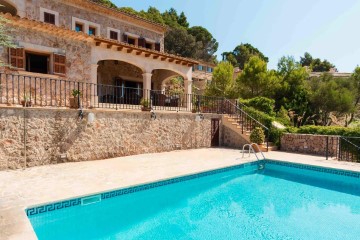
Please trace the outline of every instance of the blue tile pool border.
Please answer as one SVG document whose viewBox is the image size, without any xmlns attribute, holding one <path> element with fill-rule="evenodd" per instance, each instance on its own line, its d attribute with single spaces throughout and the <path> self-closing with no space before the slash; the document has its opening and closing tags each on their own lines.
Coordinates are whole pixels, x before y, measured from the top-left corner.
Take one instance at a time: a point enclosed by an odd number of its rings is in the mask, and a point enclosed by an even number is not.
<svg viewBox="0 0 360 240">
<path fill-rule="evenodd" d="M 107 192 L 101 193 L 101 200 L 104 200 L 124 195 L 146 190 L 163 186 L 176 183 L 187 181 L 194 179 L 208 176 L 238 169 L 244 169 L 245 167 L 257 165 L 260 167 L 257 169 L 266 169 L 266 164 L 270 164 L 294 168 L 307 170 L 326 173 L 339 175 L 349 177 L 356 178 L 360 178 L 360 172 L 329 168 L 304 164 L 287 162 L 267 159 L 265 160 L 256 161 L 233 166 L 204 172 L 160 181 L 131 187 L 124 188 Z M 25 210 L 28 217 L 65 208 L 81 205 L 81 199 L 85 197 L 90 197 L 94 195 L 90 195 L 59 202 L 28 208 Z"/>
<path fill-rule="evenodd" d="M 141 185 L 137 186 L 129 187 L 112 191 L 101 193 L 101 200 L 104 200 L 124 195 L 146 190 L 163 186 L 176 183 L 187 181 L 194 179 L 208 176 L 225 172 L 240 169 L 244 169 L 245 167 L 257 165 L 260 163 L 257 161 L 253 161 L 255 162 L 246 163 L 229 167 L 213 170 L 208 171 L 170 179 Z M 54 203 L 52 203 L 40 206 L 28 208 L 25 210 L 28 217 L 65 208 L 77 206 L 81 204 L 81 199 L 87 197 L 94 196 L 93 195 L 86 196 Z"/>
<path fill-rule="evenodd" d="M 326 173 L 356 178 L 360 178 L 360 172 L 358 172 L 347 170 L 338 169 L 323 167 L 310 165 L 298 163 L 294 163 L 281 161 L 267 159 L 259 161 L 265 163 L 265 167 L 266 169 L 266 164 L 271 164 L 281 166 L 290 167 L 300 169 L 309 170 L 313 171 Z"/>
</svg>

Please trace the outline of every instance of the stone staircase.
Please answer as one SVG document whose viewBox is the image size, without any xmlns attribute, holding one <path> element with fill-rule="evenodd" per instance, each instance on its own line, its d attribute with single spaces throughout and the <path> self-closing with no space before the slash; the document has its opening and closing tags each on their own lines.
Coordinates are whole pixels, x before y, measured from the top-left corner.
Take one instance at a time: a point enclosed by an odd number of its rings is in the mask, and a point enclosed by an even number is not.
<svg viewBox="0 0 360 240">
<path fill-rule="evenodd" d="M 254 126 L 252 125 L 251 121 L 247 121 L 239 115 L 224 115 L 223 118 L 223 124 L 229 129 L 237 134 L 239 138 L 239 141 L 243 143 L 242 145 L 246 143 L 251 143 L 250 138 L 251 130 L 252 130 Z M 259 147 L 262 149 L 260 150 L 264 152 L 270 151 L 274 151 L 278 150 L 278 147 L 273 144 L 275 143 L 269 142 L 268 145 L 268 150 L 265 143 Z"/>
</svg>

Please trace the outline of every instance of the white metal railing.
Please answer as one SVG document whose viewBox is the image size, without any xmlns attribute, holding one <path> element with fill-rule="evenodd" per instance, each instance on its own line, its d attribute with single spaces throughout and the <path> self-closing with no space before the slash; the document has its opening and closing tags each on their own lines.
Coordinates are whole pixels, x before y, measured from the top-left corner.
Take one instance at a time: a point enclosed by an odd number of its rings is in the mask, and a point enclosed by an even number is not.
<svg viewBox="0 0 360 240">
<path fill-rule="evenodd" d="M 249 158 L 252 150 L 255 155 L 258 161 L 259 160 L 260 160 L 258 156 L 257 155 L 257 154 L 252 145 L 258 146 L 257 147 L 263 158 L 265 161 L 265 157 L 258 144 L 254 143 L 250 143 L 252 144 L 246 144 L 243 146 L 242 153 L 242 158 L 244 158 L 245 150 L 245 146 L 246 148 L 248 145 L 249 149 L 248 150 Z"/>
</svg>

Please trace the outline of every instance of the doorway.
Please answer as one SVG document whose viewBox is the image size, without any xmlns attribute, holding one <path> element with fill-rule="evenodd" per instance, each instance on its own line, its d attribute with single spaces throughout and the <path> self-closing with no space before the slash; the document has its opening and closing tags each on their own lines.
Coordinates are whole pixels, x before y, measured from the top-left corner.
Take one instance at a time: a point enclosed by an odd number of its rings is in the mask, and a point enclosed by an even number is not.
<svg viewBox="0 0 360 240">
<path fill-rule="evenodd" d="M 220 145 L 220 140 L 219 142 L 220 136 L 220 119 L 211 119 L 211 147 L 219 147 Z"/>
</svg>

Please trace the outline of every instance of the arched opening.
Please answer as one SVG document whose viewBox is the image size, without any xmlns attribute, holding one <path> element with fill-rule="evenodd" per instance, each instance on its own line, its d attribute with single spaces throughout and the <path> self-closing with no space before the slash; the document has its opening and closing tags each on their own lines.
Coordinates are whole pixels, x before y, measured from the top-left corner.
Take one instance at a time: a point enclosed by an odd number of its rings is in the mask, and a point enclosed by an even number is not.
<svg viewBox="0 0 360 240">
<path fill-rule="evenodd" d="M 184 78 L 182 75 L 171 70 L 163 69 L 157 69 L 152 71 L 152 83 L 153 89 L 152 93 L 153 105 L 157 106 L 180 107 L 184 105 L 185 98 L 184 97 L 185 89 L 184 82 Z"/>
<path fill-rule="evenodd" d="M 14 16 L 18 15 L 17 14 L 17 8 L 8 2 L 3 0 L 0 0 L 0 12 L 3 13 L 9 13 Z"/>
<path fill-rule="evenodd" d="M 126 62 L 115 60 L 103 60 L 98 62 L 97 90 L 97 94 L 99 99 L 99 103 L 106 103 L 129 104 L 136 105 L 140 104 L 141 99 L 143 96 L 143 71 L 138 67 L 132 64 Z"/>
</svg>

